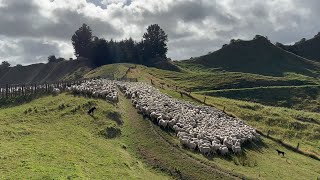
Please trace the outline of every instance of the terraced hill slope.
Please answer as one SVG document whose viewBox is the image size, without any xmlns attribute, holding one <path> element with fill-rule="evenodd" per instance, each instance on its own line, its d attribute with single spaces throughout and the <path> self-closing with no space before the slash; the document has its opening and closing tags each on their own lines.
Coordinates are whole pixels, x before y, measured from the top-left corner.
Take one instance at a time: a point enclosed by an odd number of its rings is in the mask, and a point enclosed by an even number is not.
<svg viewBox="0 0 320 180">
<path fill-rule="evenodd" d="M 221 49 L 210 54 L 189 60 L 181 61 L 184 63 L 196 65 L 202 65 L 207 67 L 214 68 L 221 70 L 236 72 L 252 73 L 255 74 L 277 76 L 283 76 L 287 72 L 292 72 L 306 75 L 315 77 L 319 75 L 320 69 L 320 63 L 312 61 L 299 57 L 294 54 L 277 47 L 270 42 L 264 37 L 261 37 L 248 41 L 239 40 L 225 46 Z"/>
</svg>

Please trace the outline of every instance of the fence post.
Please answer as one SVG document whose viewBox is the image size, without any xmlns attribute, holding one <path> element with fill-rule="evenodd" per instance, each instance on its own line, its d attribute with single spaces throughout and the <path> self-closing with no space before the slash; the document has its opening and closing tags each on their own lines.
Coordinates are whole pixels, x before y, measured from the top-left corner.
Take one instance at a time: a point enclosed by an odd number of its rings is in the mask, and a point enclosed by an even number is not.
<svg viewBox="0 0 320 180">
<path fill-rule="evenodd" d="M 8 98 L 8 94 L 9 86 L 10 85 L 6 84 L 6 98 Z"/>
<path fill-rule="evenodd" d="M 299 150 L 300 143 L 298 142 L 296 149 Z"/>
<path fill-rule="evenodd" d="M 24 87 L 24 85 L 22 85 L 22 96 L 25 96 Z"/>
</svg>

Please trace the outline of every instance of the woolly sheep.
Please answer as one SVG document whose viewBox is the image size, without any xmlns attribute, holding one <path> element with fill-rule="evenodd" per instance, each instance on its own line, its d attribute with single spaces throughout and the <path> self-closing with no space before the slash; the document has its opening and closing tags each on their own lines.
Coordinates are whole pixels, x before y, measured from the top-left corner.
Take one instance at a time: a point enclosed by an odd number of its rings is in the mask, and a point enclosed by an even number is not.
<svg viewBox="0 0 320 180">
<path fill-rule="evenodd" d="M 199 149 L 202 153 L 207 155 L 219 151 L 223 155 L 232 150 L 235 154 L 241 152 L 241 145 L 246 142 L 254 141 L 258 139 L 258 135 L 255 130 L 255 129 L 247 125 L 240 119 L 229 116 L 222 111 L 206 106 L 199 106 L 186 102 L 175 99 L 163 94 L 157 89 L 147 84 L 139 82 L 132 83 L 128 82 L 116 82 L 116 83 L 120 90 L 124 92 L 126 97 L 131 98 L 133 105 L 145 115 L 149 116 L 151 120 L 155 121 L 162 127 L 169 127 L 175 131 L 181 143 L 191 149 L 195 149 L 195 147 L 199 147 Z"/>
<path fill-rule="evenodd" d="M 53 92 L 54 96 L 55 95 L 61 94 L 59 93 L 61 92 L 59 88 L 54 88 L 52 92 Z"/>
</svg>

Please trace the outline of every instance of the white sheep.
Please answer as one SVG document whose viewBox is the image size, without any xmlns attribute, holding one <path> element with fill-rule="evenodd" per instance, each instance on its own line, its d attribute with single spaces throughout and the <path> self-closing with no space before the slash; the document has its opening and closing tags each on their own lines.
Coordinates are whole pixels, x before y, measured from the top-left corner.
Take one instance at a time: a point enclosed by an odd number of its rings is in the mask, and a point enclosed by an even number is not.
<svg viewBox="0 0 320 180">
<path fill-rule="evenodd" d="M 61 93 L 60 89 L 58 88 L 54 88 L 52 92 L 54 95 L 57 95 Z"/>
<path fill-rule="evenodd" d="M 245 142 L 250 142 L 258 139 L 258 135 L 254 129 L 246 124 L 240 119 L 228 116 L 223 112 L 214 108 L 206 106 L 199 106 L 186 102 L 178 100 L 163 94 L 158 90 L 151 86 L 140 82 L 136 83 L 122 82 L 116 82 L 116 83 L 120 90 L 124 92 L 127 97 L 131 98 L 133 105 L 141 112 L 152 120 L 157 122 L 162 127 L 169 127 L 175 131 L 181 143 L 191 149 L 195 149 L 195 146 L 200 148 L 204 154 L 213 153 L 217 152 L 219 150 L 221 154 L 225 154 L 232 150 L 233 152 L 237 153 L 241 151 L 241 145 Z"/>
</svg>

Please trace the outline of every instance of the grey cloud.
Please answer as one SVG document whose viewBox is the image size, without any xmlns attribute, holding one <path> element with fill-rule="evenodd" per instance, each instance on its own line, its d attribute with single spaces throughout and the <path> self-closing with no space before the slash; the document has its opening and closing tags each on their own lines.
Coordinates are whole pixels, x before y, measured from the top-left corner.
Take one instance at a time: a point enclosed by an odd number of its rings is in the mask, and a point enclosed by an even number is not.
<svg viewBox="0 0 320 180">
<path fill-rule="evenodd" d="M 76 30 L 83 24 L 81 23 L 86 23 L 91 26 L 95 33 L 98 35 L 108 34 L 112 36 L 116 36 L 120 35 L 121 31 L 116 30 L 111 24 L 100 19 L 96 18 L 92 18 L 85 15 L 77 12 L 73 10 L 65 9 L 57 9 L 53 10 L 53 16 L 59 20 L 55 22 L 48 18 L 41 15 L 39 11 L 41 7 L 34 4 L 33 1 L 19 0 L 6 0 L 5 3 L 8 6 L 0 8 L 0 35 L 4 35 L 10 37 L 32 37 L 34 38 L 43 37 L 64 40 L 69 40 L 74 32 Z"/>
<path fill-rule="evenodd" d="M 318 18 L 320 14 L 320 1 L 316 0 L 303 1 L 299 0 L 278 0 L 279 4 L 274 4 L 275 1 L 246 0 L 240 1 L 230 1 L 206 0 L 177 0 L 166 4 L 167 8 L 156 7 L 155 10 L 147 9 L 146 2 L 151 5 L 157 1 L 132 0 L 122 6 L 103 5 L 102 0 L 87 0 L 90 4 L 82 3 L 77 9 L 85 7 L 92 11 L 78 11 L 74 8 L 66 7 L 52 9 L 52 19 L 44 16 L 40 13 L 43 7 L 34 3 L 30 0 L 5 0 L 6 7 L 0 7 L 0 40 L 13 44 L 15 46 L 2 45 L 0 52 L 0 59 L 8 59 L 13 62 L 28 64 L 41 61 L 51 54 L 64 55 L 61 44 L 70 43 L 70 39 L 75 30 L 79 28 L 82 23 L 87 23 L 93 30 L 93 34 L 108 39 L 113 38 L 117 39 L 131 36 L 138 40 L 142 37 L 146 27 L 151 24 L 157 23 L 166 31 L 169 37 L 169 52 L 168 56 L 174 59 L 184 59 L 205 54 L 210 51 L 218 49 L 225 43 L 229 42 L 231 38 L 238 38 L 251 39 L 257 34 L 268 36 L 271 41 L 276 42 L 289 43 L 299 40 L 303 37 L 311 39 L 320 29 L 320 22 Z M 101 11 L 105 14 L 97 14 L 93 17 L 87 13 Z M 43 40 L 54 41 L 48 44 Z M 138 29 L 133 32 L 132 27 Z M 167 1 L 160 0 L 163 4 Z M 103 9 L 94 6 L 102 6 Z"/>
<path fill-rule="evenodd" d="M 62 55 L 61 54 L 61 50 L 59 48 L 57 43 L 47 43 L 43 41 L 39 40 L 27 39 L 22 39 L 18 41 L 14 41 L 11 39 L 5 39 L 0 51 L 0 59 L 9 61 L 14 64 L 30 64 L 40 62 L 45 62 L 47 59 L 48 55 L 50 55 L 54 54 L 58 56 Z"/>
</svg>

